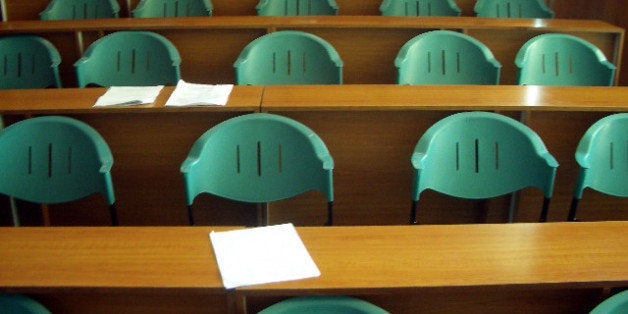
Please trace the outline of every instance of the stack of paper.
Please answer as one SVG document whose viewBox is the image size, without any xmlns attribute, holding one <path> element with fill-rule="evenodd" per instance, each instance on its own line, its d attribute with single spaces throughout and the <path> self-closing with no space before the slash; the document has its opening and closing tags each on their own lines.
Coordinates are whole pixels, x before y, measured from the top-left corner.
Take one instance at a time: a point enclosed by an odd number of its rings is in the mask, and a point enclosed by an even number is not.
<svg viewBox="0 0 628 314">
<path fill-rule="evenodd" d="M 163 87 L 163 85 L 157 86 L 117 86 L 111 87 L 100 97 L 98 99 L 94 106 L 94 107 L 109 106 L 123 106 L 145 104 L 153 103 L 159 94 Z"/>
<path fill-rule="evenodd" d="M 216 85 L 200 84 L 188 83 L 182 80 L 180 80 L 172 94 L 164 106 L 194 106 L 211 105 L 222 106 L 226 105 L 229 96 L 233 88 L 233 84 Z"/>
<path fill-rule="evenodd" d="M 209 236 L 215 253 L 224 286 L 228 289 L 244 286 L 311 278 L 320 276 L 320 272 L 308 252 L 292 224 L 280 225 L 221 232 L 211 232 Z"/>
</svg>

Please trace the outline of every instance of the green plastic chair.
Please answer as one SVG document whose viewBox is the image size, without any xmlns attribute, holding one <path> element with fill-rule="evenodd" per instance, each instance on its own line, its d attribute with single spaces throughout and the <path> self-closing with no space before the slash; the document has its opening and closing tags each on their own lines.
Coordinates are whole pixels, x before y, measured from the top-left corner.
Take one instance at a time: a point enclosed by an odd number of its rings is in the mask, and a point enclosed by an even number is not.
<svg viewBox="0 0 628 314">
<path fill-rule="evenodd" d="M 39 14 L 41 20 L 69 20 L 86 19 L 109 18 L 117 18 L 119 14 L 120 8 L 118 2 L 115 0 L 51 0 L 45 10 Z"/>
<path fill-rule="evenodd" d="M 22 295 L 10 295 L 6 294 L 4 295 L 0 295 L 0 313 L 13 314 L 50 314 L 51 312 L 38 302 L 26 296 Z"/>
<path fill-rule="evenodd" d="M 138 31 L 119 31 L 103 37 L 91 44 L 80 59 L 74 65 L 77 74 L 78 86 L 83 87 L 94 85 L 107 87 L 112 86 L 141 86 L 164 85 L 175 85 L 180 79 L 180 67 L 181 58 L 175 46 L 163 36 L 152 32 Z"/>
<path fill-rule="evenodd" d="M 628 290 L 624 291 L 616 294 L 610 297 L 595 307 L 589 314 L 623 314 L 628 313 Z"/>
<path fill-rule="evenodd" d="M 390 313 L 383 309 L 369 302 L 355 298 L 342 296 L 307 296 L 305 297 L 296 297 L 285 300 L 270 306 L 259 312 L 258 314 L 335 314 L 339 313 L 348 314 L 385 314 Z"/>
<path fill-rule="evenodd" d="M 68 117 L 52 116 L 44 116 L 20 121 L 0 131 L 0 194 L 30 202 L 45 204 L 53 204 L 69 202 L 95 194 L 103 194 L 109 207 L 112 225 L 118 225 L 116 213 L 114 192 L 110 171 L 113 164 L 113 158 L 108 146 L 99 133 L 85 123 Z"/>
<path fill-rule="evenodd" d="M 53 87 L 60 88 L 61 84 L 58 67 L 61 61 L 60 55 L 54 45 L 47 40 L 37 36 L 27 35 L 14 35 L 0 38 L 0 57 L 3 61 L 0 65 L 0 89 L 24 89 L 47 88 Z"/>
<path fill-rule="evenodd" d="M 148 18 L 173 17 L 212 16 L 213 6 L 210 0 L 141 0 L 132 12 L 132 16 L 135 18 Z"/>
<path fill-rule="evenodd" d="M 478 0 L 474 6 L 474 10 L 477 17 L 492 18 L 554 18 L 554 12 L 541 0 Z"/>
<path fill-rule="evenodd" d="M 618 113 L 606 117 L 593 124 L 585 133 L 580 141 L 575 154 L 575 158 L 579 166 L 579 172 L 577 178 L 569 214 L 568 221 L 576 221 L 576 213 L 579 202 L 582 198 L 584 189 L 589 188 L 601 193 L 617 197 L 628 197 L 628 155 L 627 149 L 628 137 L 628 113 Z"/>
<path fill-rule="evenodd" d="M 342 84 L 342 73 L 343 63 L 335 49 L 328 43 L 315 35 L 298 31 L 279 31 L 262 36 L 249 43 L 242 51 L 234 64 L 236 80 L 236 85 L 302 85 L 325 84 Z"/>
<path fill-rule="evenodd" d="M 424 33 L 409 40 L 400 50 L 394 62 L 398 75 L 397 82 L 401 85 L 498 85 L 501 65 L 494 57 L 490 50 L 482 43 L 467 35 L 456 32 L 444 30 L 437 30 Z"/>
<path fill-rule="evenodd" d="M 461 11 L 453 0 L 383 0 L 379 9 L 382 16 L 461 16 Z"/>
<path fill-rule="evenodd" d="M 259 16 L 300 16 L 323 15 L 338 15 L 338 6 L 334 0 L 260 0 L 256 7 L 258 17 Z"/>
<path fill-rule="evenodd" d="M 314 190 L 319 191 L 327 198 L 328 206 L 327 226 L 332 224 L 333 185 L 332 174 L 334 163 L 323 141 L 310 129 L 295 120 L 276 115 L 263 113 L 255 113 L 232 118 L 217 125 L 203 134 L 194 144 L 180 169 L 184 179 L 186 200 L 188 208 L 190 225 L 195 225 L 192 206 L 195 197 L 202 193 L 206 193 L 236 201 L 261 204 L 290 198 Z"/>
<path fill-rule="evenodd" d="M 529 187 L 535 187 L 543 192 L 544 198 L 541 215 L 539 221 L 546 221 L 550 199 L 552 195 L 556 169 L 558 164 L 554 158 L 547 150 L 539 136 L 526 126 L 511 118 L 491 112 L 465 112 L 452 115 L 439 121 L 429 128 L 417 143 L 411 158 L 411 163 L 414 170 L 413 202 L 411 212 L 411 223 L 416 224 L 416 210 L 420 193 L 428 189 L 453 197 L 476 200 L 493 198 L 511 193 Z"/>
<path fill-rule="evenodd" d="M 515 64 L 519 68 L 518 85 L 575 86 L 613 86 L 616 67 L 608 61 L 600 49 L 588 42 L 572 35 L 560 34 L 543 34 L 535 37 L 526 42 L 516 55 Z"/>
</svg>

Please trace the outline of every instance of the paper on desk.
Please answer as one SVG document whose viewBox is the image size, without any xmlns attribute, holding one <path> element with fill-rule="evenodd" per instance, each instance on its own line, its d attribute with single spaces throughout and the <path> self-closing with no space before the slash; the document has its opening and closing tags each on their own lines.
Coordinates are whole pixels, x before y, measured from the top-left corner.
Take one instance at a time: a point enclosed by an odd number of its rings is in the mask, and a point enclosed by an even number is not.
<svg viewBox="0 0 628 314">
<path fill-rule="evenodd" d="M 320 272 L 308 252 L 292 224 L 279 225 L 220 232 L 211 232 L 209 236 L 215 253 L 224 286 L 228 289 L 244 286 L 311 278 L 320 276 Z"/>
<path fill-rule="evenodd" d="M 198 106 L 209 105 L 222 106 L 226 105 L 230 94 L 233 88 L 232 84 L 213 85 L 203 84 L 188 83 L 180 79 L 175 89 L 165 105 L 166 106 Z"/>
<path fill-rule="evenodd" d="M 107 91 L 100 97 L 98 99 L 94 106 L 94 107 L 107 106 L 122 106 L 129 105 L 148 104 L 153 103 L 164 86 L 162 84 L 157 86 L 115 86 L 109 87 Z"/>
</svg>

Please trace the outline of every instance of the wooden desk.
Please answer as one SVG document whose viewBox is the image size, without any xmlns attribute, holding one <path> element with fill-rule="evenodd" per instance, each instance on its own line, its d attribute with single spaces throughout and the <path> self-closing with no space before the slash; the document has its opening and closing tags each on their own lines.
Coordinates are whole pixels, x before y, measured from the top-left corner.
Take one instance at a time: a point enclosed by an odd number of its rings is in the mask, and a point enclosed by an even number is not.
<svg viewBox="0 0 628 314">
<path fill-rule="evenodd" d="M 174 87 L 165 87 L 154 104 L 137 106 L 97 108 L 92 107 L 98 97 L 106 91 L 102 88 L 27 90 L 0 91 L 0 112 L 8 122 L 39 115 L 67 115 L 83 121 L 95 128 L 104 138 L 110 147 L 114 158 L 112 173 L 119 217 L 123 225 L 187 225 L 183 182 L 179 168 L 196 139 L 207 130 L 220 122 L 239 115 L 259 111 L 263 87 L 237 86 L 233 90 L 226 106 L 208 106 L 179 108 L 163 107 Z M 108 225 L 105 205 L 101 198 L 90 198 L 73 204 L 51 206 L 52 223 L 78 225 Z M 216 224 L 245 224 L 241 221 L 225 221 L 218 217 Z M 207 208 L 212 201 L 205 201 L 201 198 L 198 208 Z M 93 212 L 86 215 L 84 208 L 92 208 Z M 230 204 L 225 204 L 221 208 L 229 208 Z M 155 212 L 150 208 L 161 208 Z"/>
<path fill-rule="evenodd" d="M 526 41 L 537 35 L 550 32 L 571 34 L 589 41 L 600 48 L 611 62 L 620 68 L 624 29 L 601 21 L 588 20 L 534 19 L 484 19 L 472 17 L 430 17 L 420 18 L 365 16 L 272 17 L 242 16 L 217 16 L 215 17 L 148 19 L 134 19 L 130 18 L 68 21 L 11 21 L 0 24 L 0 34 L 34 33 L 49 39 L 60 51 L 62 58 L 61 71 L 64 87 L 76 86 L 73 64 L 90 43 L 106 33 L 123 30 L 146 30 L 158 32 L 173 42 L 182 56 L 181 71 L 183 79 L 191 82 L 208 83 L 234 83 L 233 64 L 244 47 L 254 39 L 267 33 L 282 30 L 300 30 L 318 35 L 335 47 L 344 63 L 343 78 L 345 84 L 396 84 L 396 72 L 394 60 L 400 49 L 408 40 L 424 32 L 436 29 L 459 31 L 474 37 L 488 46 L 502 66 L 500 84 L 516 84 L 517 71 L 514 61 L 517 52 Z"/>
<path fill-rule="evenodd" d="M 586 87 L 454 86 L 345 85 L 341 86 L 270 86 L 265 88 L 262 104 L 263 111 L 291 117 L 312 128 L 326 143 L 334 160 L 335 222 L 339 224 L 405 224 L 409 214 L 412 174 L 409 158 L 420 136 L 435 122 L 457 111 L 481 110 L 496 111 L 520 120 L 525 113 L 525 123 L 537 132 L 559 164 L 553 198 L 550 205 L 550 220 L 562 221 L 566 220 L 578 167 L 573 157 L 579 140 L 589 126 L 603 116 L 628 110 L 628 87 Z M 420 221 L 427 223 L 438 223 L 484 221 L 505 222 L 508 205 L 508 199 L 493 201 L 487 217 L 478 216 L 473 204 L 428 192 L 422 195 L 419 207 Z M 628 200 L 609 197 L 587 191 L 582 202 L 588 203 L 579 212 L 583 220 L 615 220 L 628 218 Z M 518 221 L 536 221 L 540 210 L 542 195 L 539 191 L 530 189 L 520 194 Z M 280 222 L 292 212 L 291 208 L 313 204 L 305 199 L 273 205 L 271 212 Z"/>
</svg>

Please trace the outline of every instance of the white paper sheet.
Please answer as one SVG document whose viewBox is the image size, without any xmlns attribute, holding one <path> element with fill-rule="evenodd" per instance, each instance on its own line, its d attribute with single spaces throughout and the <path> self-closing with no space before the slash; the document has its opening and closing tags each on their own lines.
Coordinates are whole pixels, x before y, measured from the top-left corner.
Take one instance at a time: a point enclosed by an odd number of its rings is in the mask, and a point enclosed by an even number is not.
<svg viewBox="0 0 628 314">
<path fill-rule="evenodd" d="M 115 86 L 109 87 L 107 91 L 100 97 L 98 99 L 94 106 L 95 107 L 110 106 L 124 106 L 144 104 L 148 104 L 153 103 L 164 86 L 162 84 L 157 86 Z"/>
<path fill-rule="evenodd" d="M 233 88 L 232 84 L 215 85 L 188 83 L 180 79 L 172 94 L 164 106 L 214 106 L 222 106 L 226 105 L 230 94 Z"/>
<path fill-rule="evenodd" d="M 320 272 L 308 252 L 292 224 L 279 225 L 220 232 L 212 231 L 209 236 L 215 253 L 224 286 L 228 289 L 244 286 L 311 278 L 320 276 Z"/>
</svg>

